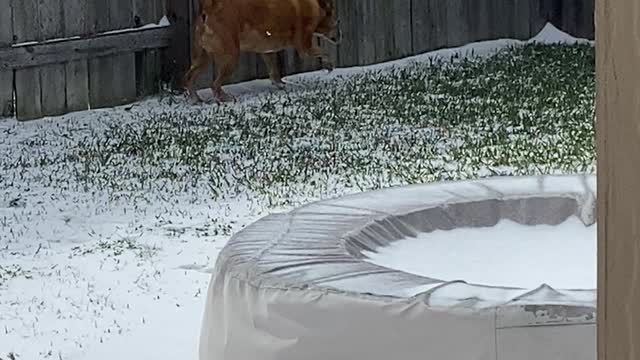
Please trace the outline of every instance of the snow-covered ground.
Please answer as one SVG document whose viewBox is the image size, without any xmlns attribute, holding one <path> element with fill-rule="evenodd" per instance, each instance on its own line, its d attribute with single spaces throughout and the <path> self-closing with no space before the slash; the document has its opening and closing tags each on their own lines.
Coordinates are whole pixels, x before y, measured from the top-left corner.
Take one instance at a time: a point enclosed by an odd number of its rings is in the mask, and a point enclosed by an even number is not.
<svg viewBox="0 0 640 360">
<path fill-rule="evenodd" d="M 104 360 L 109 359 L 196 359 L 200 319 L 210 275 L 216 256 L 231 234 L 269 212 L 284 210 L 289 206 L 313 199 L 303 196 L 280 208 L 255 201 L 256 195 L 249 190 L 207 201 L 208 189 L 198 185 L 192 188 L 188 196 L 166 188 L 163 183 L 154 184 L 143 197 L 123 189 L 115 193 L 84 183 L 73 174 L 79 170 L 61 158 L 75 149 L 79 141 L 110 142 L 104 133 L 111 125 L 134 126 L 142 120 L 136 114 L 145 113 L 149 115 L 194 110 L 182 99 L 173 102 L 156 97 L 128 106 L 70 114 L 62 117 L 23 123 L 10 119 L 0 120 L 0 163 L 3 167 L 0 198 L 0 359 Z M 442 50 L 394 62 L 367 67 L 339 69 L 328 75 L 320 72 L 291 76 L 290 81 L 348 76 L 369 70 L 381 70 L 458 54 L 488 54 L 505 47 L 525 43 L 515 40 L 498 40 L 472 44 L 459 48 Z M 266 79 L 229 86 L 230 92 L 240 96 L 240 105 L 260 100 L 262 90 L 273 90 Z M 548 25 L 534 40 L 545 43 L 578 41 Z M 359 190 L 329 182 L 318 196 L 330 196 Z M 197 108 L 205 111 L 210 105 L 201 105 Z M 185 180 L 183 187 L 192 186 Z M 7 165 L 25 163 L 19 167 Z M 109 169 L 115 173 L 123 169 Z"/>
<path fill-rule="evenodd" d="M 390 268 L 427 277 L 451 281 L 462 280 L 476 284 L 533 289 L 545 284 L 557 289 L 595 289 L 597 285 L 597 225 L 586 227 L 578 217 L 571 217 L 563 223 L 556 225 L 541 225 L 531 226 L 519 224 L 510 220 L 502 220 L 492 227 L 462 228 L 449 231 L 439 230 L 427 233 L 421 233 L 415 238 L 402 239 L 374 252 L 365 252 L 369 262 Z M 545 254 L 537 257 L 530 254 Z"/>
</svg>

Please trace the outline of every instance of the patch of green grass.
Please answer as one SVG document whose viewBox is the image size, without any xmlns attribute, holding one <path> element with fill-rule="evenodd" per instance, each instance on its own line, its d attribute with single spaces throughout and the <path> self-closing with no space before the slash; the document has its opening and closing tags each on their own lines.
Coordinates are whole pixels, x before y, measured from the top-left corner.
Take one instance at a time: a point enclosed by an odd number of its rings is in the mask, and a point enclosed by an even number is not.
<svg viewBox="0 0 640 360">
<path fill-rule="evenodd" d="M 162 113 L 140 114 L 141 120 L 126 124 L 111 123 L 104 135 L 81 139 L 66 152 L 39 162 L 46 164 L 62 163 L 72 169 L 74 178 L 88 189 L 107 190 L 116 197 L 153 192 L 172 194 L 192 194 L 194 201 L 202 200 L 202 188 L 213 198 L 249 190 L 262 194 L 270 206 L 285 205 L 298 196 L 317 196 L 332 184 L 363 190 L 401 184 L 470 178 L 501 174 L 534 174 L 556 172 L 590 172 L 594 170 L 595 156 L 593 112 L 595 87 L 594 50 L 590 45 L 529 45 L 502 51 L 488 59 L 439 60 L 389 72 L 371 72 L 340 80 L 310 83 L 306 91 L 276 92 L 242 104 L 166 111 Z"/>
<path fill-rule="evenodd" d="M 195 229 L 197 235 L 205 238 L 213 236 L 222 236 L 226 237 L 231 236 L 235 222 L 234 220 L 229 221 L 225 221 L 220 219 L 212 219 L 203 225 Z"/>
<path fill-rule="evenodd" d="M 30 270 L 22 268 L 21 266 L 14 264 L 10 264 L 12 265 L 6 266 L 0 265 L 0 285 L 2 285 L 6 282 L 14 278 L 23 277 L 27 279 L 31 279 L 32 275 Z"/>
<path fill-rule="evenodd" d="M 87 245 L 83 247 L 78 246 L 72 249 L 74 255 L 84 255 L 99 252 L 106 254 L 111 257 L 118 257 L 126 253 L 133 252 L 139 259 L 148 259 L 156 255 L 159 249 L 157 247 L 139 243 L 136 238 L 128 237 L 123 237 L 116 240 L 100 240 L 97 244 Z"/>
<path fill-rule="evenodd" d="M 7 359 L 10 360 L 16 360 L 18 359 L 18 355 L 14 354 L 16 353 L 10 352 L 7 355 Z M 1 358 L 0 356 L 0 360 L 3 360 L 2 356 Z"/>
</svg>

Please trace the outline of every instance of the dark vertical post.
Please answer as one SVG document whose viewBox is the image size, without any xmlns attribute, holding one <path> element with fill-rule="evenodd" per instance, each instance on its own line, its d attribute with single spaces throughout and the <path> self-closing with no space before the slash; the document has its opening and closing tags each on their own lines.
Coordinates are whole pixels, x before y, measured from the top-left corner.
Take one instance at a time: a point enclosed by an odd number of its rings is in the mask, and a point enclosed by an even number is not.
<svg viewBox="0 0 640 360">
<path fill-rule="evenodd" d="M 7 117 L 13 115 L 13 82 L 14 74 L 12 70 L 0 71 L 0 117 Z M 0 0 L 0 9 L 5 9 L 0 12 L 0 47 L 10 46 L 13 42 L 12 13 L 11 0 Z"/>
<path fill-rule="evenodd" d="M 640 165 L 640 84 L 637 67 L 640 62 L 640 40 L 637 36 L 637 26 L 640 13 L 636 0 L 619 1 L 609 0 L 597 0 L 596 5 L 596 53 L 597 91 L 596 116 L 597 120 L 598 198 L 598 326 L 598 360 L 635 360 L 640 358 Z"/>
<path fill-rule="evenodd" d="M 191 2 L 196 0 L 167 0 L 167 16 L 173 27 L 174 39 L 171 46 L 166 52 L 163 69 L 164 81 L 170 82 L 174 88 L 179 89 L 183 87 L 183 77 L 189 67 L 191 62 L 190 58 L 191 54 Z"/>
<path fill-rule="evenodd" d="M 28 68 L 15 71 L 16 117 L 21 120 L 30 120 L 42 117 L 41 96 L 41 87 L 40 70 L 37 68 Z M 41 40 L 40 31 L 40 23 L 38 7 L 38 0 L 12 0 L 11 4 L 13 19 L 13 31 L 15 43 L 21 43 Z"/>
</svg>

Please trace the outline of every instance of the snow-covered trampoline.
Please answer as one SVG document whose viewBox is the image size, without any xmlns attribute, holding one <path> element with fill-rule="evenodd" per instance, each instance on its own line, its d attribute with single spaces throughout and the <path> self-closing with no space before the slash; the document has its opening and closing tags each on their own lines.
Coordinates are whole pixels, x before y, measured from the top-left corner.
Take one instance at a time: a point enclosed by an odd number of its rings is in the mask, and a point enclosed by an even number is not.
<svg viewBox="0 0 640 360">
<path fill-rule="evenodd" d="M 220 254 L 208 293 L 201 337 L 201 360 L 397 359 L 506 360 L 573 359 L 590 360 L 596 358 L 595 293 L 595 176 L 547 176 L 543 177 L 501 177 L 478 180 L 392 188 L 313 203 L 286 213 L 267 216 L 235 235 Z M 396 257 L 401 243 L 414 246 L 403 248 L 407 261 Z M 565 265 L 548 270 L 559 261 L 565 261 Z M 492 265 L 503 263 L 511 266 L 501 269 Z M 436 266 L 423 266 L 428 261 Z"/>
</svg>

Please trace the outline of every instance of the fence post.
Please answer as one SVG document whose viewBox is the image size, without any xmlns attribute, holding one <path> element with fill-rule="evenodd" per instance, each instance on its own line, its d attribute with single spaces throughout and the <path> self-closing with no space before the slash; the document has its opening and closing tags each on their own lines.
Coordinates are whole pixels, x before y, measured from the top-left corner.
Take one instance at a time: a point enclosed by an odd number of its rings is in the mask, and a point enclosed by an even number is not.
<svg viewBox="0 0 640 360">
<path fill-rule="evenodd" d="M 165 77 L 163 80 L 170 83 L 176 89 L 180 89 L 183 85 L 182 78 L 190 66 L 191 48 L 191 0 L 167 0 L 167 15 L 173 27 L 174 40 L 171 47 L 167 51 L 164 60 L 163 73 Z"/>
<path fill-rule="evenodd" d="M 66 76 L 64 64 L 53 64 L 40 67 L 41 95 L 41 107 L 43 116 L 54 116 L 61 115 L 67 112 L 66 99 Z M 59 38 L 64 36 L 64 24 L 63 1 L 59 0 L 48 0 L 39 3 L 38 7 L 40 22 L 40 37 L 43 39 Z M 68 17 L 73 14 L 67 14 Z"/>
<path fill-rule="evenodd" d="M 15 112 L 18 119 L 23 120 L 30 120 L 42 117 L 41 96 L 41 88 L 40 69 L 38 68 L 15 70 L 15 85 L 16 107 Z M 13 17 L 13 25 L 14 43 L 20 43 L 38 40 L 41 40 L 40 33 L 40 23 L 38 5 L 38 0 L 12 0 L 11 4 Z"/>
<path fill-rule="evenodd" d="M 66 93 L 67 111 L 74 111 L 85 110 L 90 108 L 89 86 L 89 68 L 87 60 L 78 60 L 66 64 Z M 89 32 L 89 26 L 87 18 L 89 17 L 88 10 L 90 6 L 86 0 L 63 0 L 63 11 L 65 15 L 65 36 L 87 35 Z"/>
<path fill-rule="evenodd" d="M 124 53 L 89 60 L 90 73 L 89 78 L 90 98 L 91 108 L 97 108 L 110 107 L 130 103 L 136 99 L 135 73 L 135 55 L 131 53 Z M 88 2 L 94 6 L 91 10 L 93 31 L 100 32 L 134 27 L 132 0 L 113 0 L 107 1 L 101 0 Z"/>
<path fill-rule="evenodd" d="M 4 71 L 0 70 L 0 117 L 7 117 L 13 115 L 13 70 L 8 70 Z M 0 12 L 0 47 L 9 46 L 13 43 L 12 15 L 11 0 L 0 0 L 0 9 L 5 9 Z"/>
<path fill-rule="evenodd" d="M 596 5 L 596 53 L 597 113 L 598 207 L 598 290 L 597 298 L 598 360 L 625 360 L 638 359 L 640 355 L 640 168 L 640 84 L 637 73 L 637 66 L 640 61 L 640 40 L 637 36 L 637 20 L 640 16 L 640 9 L 635 1 L 597 0 Z"/>
<path fill-rule="evenodd" d="M 139 97 L 155 94 L 157 92 L 159 83 L 158 78 L 160 70 L 158 62 L 159 54 L 159 50 L 145 50 L 135 53 L 136 73 L 136 94 Z M 162 15 L 160 16 L 157 8 L 160 7 L 157 0 L 133 0 L 134 21 L 136 28 L 151 23 L 157 23 L 160 19 Z"/>
</svg>

